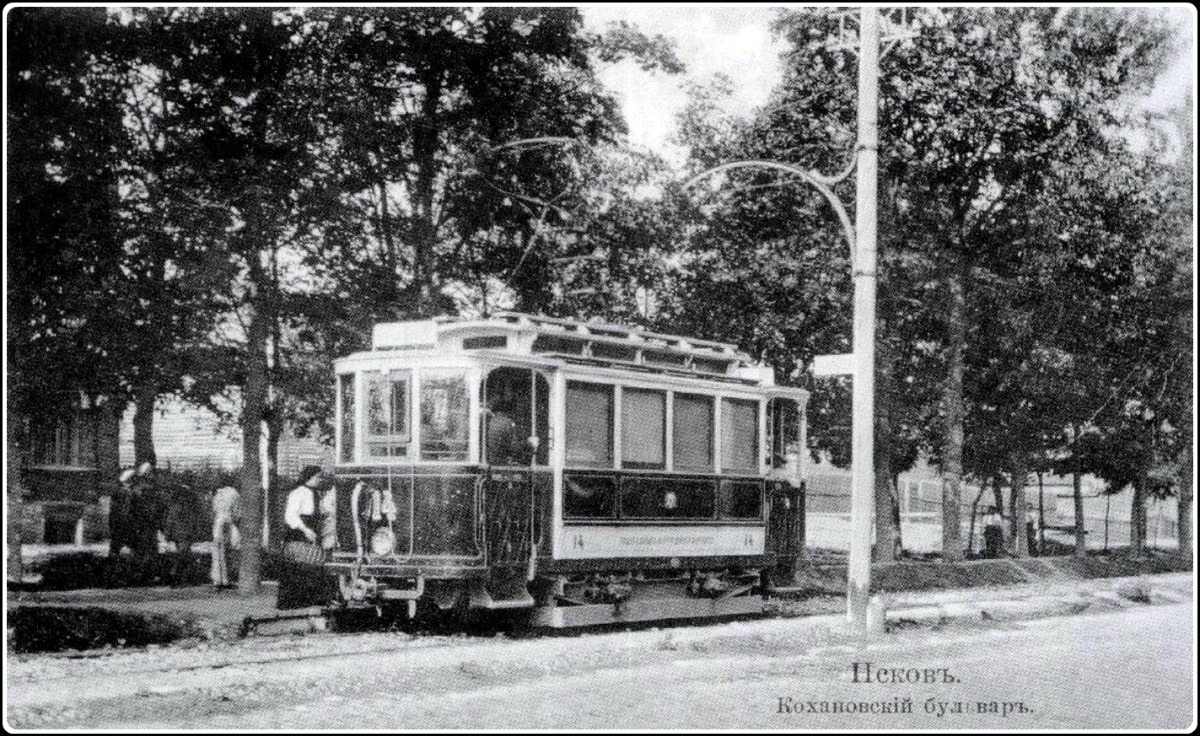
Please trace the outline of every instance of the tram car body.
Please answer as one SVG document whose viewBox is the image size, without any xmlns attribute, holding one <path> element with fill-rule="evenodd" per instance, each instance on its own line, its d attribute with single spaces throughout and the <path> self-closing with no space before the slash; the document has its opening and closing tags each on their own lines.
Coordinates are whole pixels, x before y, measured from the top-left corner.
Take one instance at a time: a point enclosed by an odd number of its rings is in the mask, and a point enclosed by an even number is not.
<svg viewBox="0 0 1200 736">
<path fill-rule="evenodd" d="M 732 345 L 606 325 L 503 312 L 487 319 L 447 318 L 375 325 L 372 348 L 336 360 L 335 484 L 322 505 L 332 510 L 324 570 L 336 578 L 341 607 L 407 605 L 410 616 L 421 610 L 521 609 L 539 626 L 567 627 L 629 621 L 727 616 L 760 612 L 771 591 L 787 584 L 803 546 L 803 487 L 800 483 L 806 391 L 775 385 L 773 372 Z"/>
</svg>

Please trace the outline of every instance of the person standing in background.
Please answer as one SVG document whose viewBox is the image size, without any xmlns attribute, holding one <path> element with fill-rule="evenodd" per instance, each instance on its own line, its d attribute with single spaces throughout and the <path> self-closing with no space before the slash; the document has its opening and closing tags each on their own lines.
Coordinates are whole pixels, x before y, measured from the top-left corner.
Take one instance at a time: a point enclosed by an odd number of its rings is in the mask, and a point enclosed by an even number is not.
<svg viewBox="0 0 1200 736">
<path fill-rule="evenodd" d="M 230 567 L 229 560 L 231 548 L 236 545 L 238 531 L 236 526 L 240 519 L 240 495 L 234 486 L 224 486 L 215 491 L 212 498 L 212 511 L 213 515 L 211 577 L 213 585 L 218 589 L 230 587 L 229 571 Z"/>
<path fill-rule="evenodd" d="M 132 523 L 131 514 L 131 508 L 133 492 L 133 482 L 136 475 L 136 468 L 127 468 L 120 473 L 118 484 L 111 498 L 109 514 L 110 546 L 110 555 L 115 556 L 120 555 L 125 548 L 133 550 L 135 544 L 131 530 Z"/>
<path fill-rule="evenodd" d="M 129 512 L 131 540 L 130 546 L 135 555 L 144 559 L 156 557 L 159 553 L 160 501 L 154 463 L 146 460 L 138 466 L 131 482 L 131 495 Z"/>
</svg>

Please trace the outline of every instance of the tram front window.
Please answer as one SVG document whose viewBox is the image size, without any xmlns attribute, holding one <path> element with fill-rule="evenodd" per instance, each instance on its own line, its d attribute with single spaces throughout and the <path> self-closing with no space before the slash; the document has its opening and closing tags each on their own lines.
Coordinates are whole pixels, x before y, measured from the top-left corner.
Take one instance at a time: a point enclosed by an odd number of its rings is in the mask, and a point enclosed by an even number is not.
<svg viewBox="0 0 1200 736">
<path fill-rule="evenodd" d="M 408 457 L 411 438 L 409 422 L 410 371 L 406 371 L 374 372 L 363 373 L 366 387 L 366 427 L 365 438 L 369 457 Z M 343 439 L 343 449 L 347 440 Z"/>
<path fill-rule="evenodd" d="M 468 436 L 469 418 L 469 406 L 465 375 L 462 371 L 446 370 L 428 370 L 421 373 L 420 399 L 421 437 L 421 460 L 460 462 L 468 460 L 469 444 Z"/>
</svg>

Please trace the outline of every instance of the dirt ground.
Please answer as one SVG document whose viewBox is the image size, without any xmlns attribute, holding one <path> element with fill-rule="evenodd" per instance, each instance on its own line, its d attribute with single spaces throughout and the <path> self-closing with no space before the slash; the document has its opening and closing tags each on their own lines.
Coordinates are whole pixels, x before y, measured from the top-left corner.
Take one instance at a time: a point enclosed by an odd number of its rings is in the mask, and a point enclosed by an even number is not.
<svg viewBox="0 0 1200 736">
<path fill-rule="evenodd" d="M 6 719 L 14 728 L 662 728 L 1185 727 L 1190 720 L 1193 679 L 1191 576 L 1172 574 L 1145 583 L 1146 595 L 1098 597 L 1086 614 L 1017 621 L 909 622 L 888 634 L 865 638 L 846 631 L 841 615 L 778 618 L 691 627 L 533 638 L 411 635 L 399 633 L 275 637 L 101 653 L 9 656 Z M 851 680 L 855 661 L 890 667 L 949 670 L 957 682 L 865 686 Z M 999 590 L 914 593 L 892 605 L 979 604 Z M 1011 588 L 1005 600 L 1009 604 L 1078 594 L 1078 583 Z M 910 713 L 847 713 L 845 703 L 897 702 L 908 697 Z M 937 702 L 985 704 L 985 712 L 937 714 Z M 817 704 L 818 712 L 783 712 L 780 698 Z M 989 703 L 1009 703 L 1013 713 L 986 712 Z M 820 703 L 843 703 L 841 713 L 820 712 Z"/>
</svg>

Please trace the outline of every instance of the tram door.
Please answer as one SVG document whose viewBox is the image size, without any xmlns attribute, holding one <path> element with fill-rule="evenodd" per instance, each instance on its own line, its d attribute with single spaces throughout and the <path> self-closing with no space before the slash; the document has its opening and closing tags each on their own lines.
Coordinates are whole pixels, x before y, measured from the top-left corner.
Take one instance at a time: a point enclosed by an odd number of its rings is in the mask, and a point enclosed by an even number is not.
<svg viewBox="0 0 1200 736">
<path fill-rule="evenodd" d="M 789 398 L 775 397 L 768 402 L 768 424 L 769 472 L 767 486 L 769 509 L 769 548 L 781 567 L 789 568 L 805 551 L 805 503 L 804 486 L 800 476 L 800 467 L 803 451 L 800 428 L 801 416 L 797 402 Z"/>
<path fill-rule="evenodd" d="M 540 373 L 526 368 L 502 367 L 491 370 L 484 381 L 481 408 L 483 457 L 485 478 L 484 500 L 486 543 L 489 565 L 493 570 L 517 572 L 530 568 L 539 548 L 545 524 L 538 514 L 552 490 L 552 476 L 549 466 L 549 383 Z"/>
</svg>

